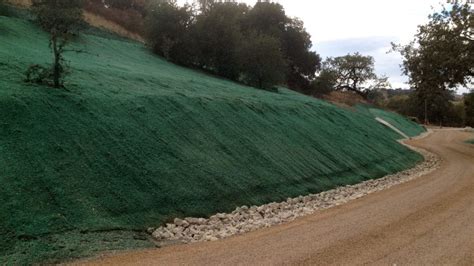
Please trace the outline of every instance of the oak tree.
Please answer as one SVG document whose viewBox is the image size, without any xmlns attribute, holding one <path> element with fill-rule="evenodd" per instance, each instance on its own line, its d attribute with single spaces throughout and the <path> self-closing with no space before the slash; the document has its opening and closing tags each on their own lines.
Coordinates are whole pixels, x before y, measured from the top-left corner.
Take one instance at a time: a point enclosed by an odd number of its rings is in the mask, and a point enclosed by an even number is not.
<svg viewBox="0 0 474 266">
<path fill-rule="evenodd" d="M 77 33 L 80 28 L 82 21 L 82 0 L 70 0 L 66 1 L 62 0 L 32 0 L 32 9 L 36 17 L 38 22 L 43 29 L 49 33 L 49 41 L 53 54 L 52 77 L 54 87 L 59 88 L 63 86 L 63 77 L 65 72 L 64 57 L 65 48 L 75 33 Z"/>
</svg>

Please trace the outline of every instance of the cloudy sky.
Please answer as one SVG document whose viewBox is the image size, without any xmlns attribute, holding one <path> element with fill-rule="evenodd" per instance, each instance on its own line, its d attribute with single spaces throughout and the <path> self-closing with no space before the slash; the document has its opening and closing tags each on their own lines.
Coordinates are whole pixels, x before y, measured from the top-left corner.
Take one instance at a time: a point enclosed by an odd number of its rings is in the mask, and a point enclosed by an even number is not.
<svg viewBox="0 0 474 266">
<path fill-rule="evenodd" d="M 375 57 L 377 74 L 388 76 L 394 88 L 401 87 L 406 88 L 407 77 L 403 76 L 400 69 L 401 57 L 395 53 L 386 53 L 391 49 L 390 42 L 407 43 L 412 39 L 417 29 L 417 25 L 425 23 L 429 14 L 433 12 L 433 8 L 437 10 L 441 8 L 441 0 L 330 0 L 324 1 L 296 0 L 280 0 L 279 2 L 284 6 L 290 16 L 296 16 L 302 18 L 308 30 L 312 36 L 315 50 L 324 57 L 344 55 L 348 53 L 358 52 Z"/>
<path fill-rule="evenodd" d="M 446 3 L 446 0 L 311 0 L 276 0 L 285 7 L 287 14 L 292 17 L 298 17 L 304 21 L 307 31 L 311 34 L 315 50 L 324 58 L 330 56 L 339 56 L 357 52 L 375 57 L 377 74 L 388 76 L 394 88 L 406 88 L 407 77 L 403 76 L 400 69 L 401 57 L 395 53 L 386 54 L 390 49 L 390 42 L 407 43 L 412 39 L 417 29 L 417 25 L 426 23 L 428 15 L 441 8 L 441 4 Z M 240 1 L 253 5 L 257 0 L 244 0 Z M 185 0 L 179 2 L 187 2 Z"/>
</svg>

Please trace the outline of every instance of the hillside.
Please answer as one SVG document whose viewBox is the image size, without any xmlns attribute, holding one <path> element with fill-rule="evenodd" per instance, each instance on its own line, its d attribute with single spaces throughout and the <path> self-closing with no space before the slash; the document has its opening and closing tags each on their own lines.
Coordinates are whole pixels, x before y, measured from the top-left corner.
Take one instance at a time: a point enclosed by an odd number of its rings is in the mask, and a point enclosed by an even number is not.
<svg viewBox="0 0 474 266">
<path fill-rule="evenodd" d="M 423 159 L 397 142 L 399 136 L 374 120 L 374 113 L 398 121 L 401 130 L 412 136 L 422 133 L 422 128 L 394 114 L 368 108 L 346 109 L 284 89 L 276 93 L 258 90 L 174 65 L 154 56 L 141 44 L 91 30 L 74 41 L 74 51 L 66 54 L 72 72 L 66 82 L 67 90 L 60 90 L 22 83 L 27 65 L 49 63 L 51 58 L 46 35 L 36 26 L 25 20 L 0 16 L 0 180 L 0 235 L 0 264 L 19 264 L 35 262 L 55 262 L 68 258 L 90 255 L 102 250 L 132 248 L 151 246 L 144 231 L 177 216 L 203 216 L 230 210 L 241 205 L 256 205 L 329 189 L 334 187 L 379 177 L 410 167 Z"/>
</svg>

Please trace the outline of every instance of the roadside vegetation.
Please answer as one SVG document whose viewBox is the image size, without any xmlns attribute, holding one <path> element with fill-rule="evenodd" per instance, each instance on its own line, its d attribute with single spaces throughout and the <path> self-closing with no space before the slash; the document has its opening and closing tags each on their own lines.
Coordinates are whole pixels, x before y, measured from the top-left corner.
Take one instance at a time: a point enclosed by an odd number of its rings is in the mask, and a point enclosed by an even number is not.
<svg viewBox="0 0 474 266">
<path fill-rule="evenodd" d="M 454 89 L 461 87 L 472 89 L 472 82 L 474 75 L 474 35 L 473 30 L 474 26 L 473 11 L 469 3 L 462 4 L 456 0 L 450 9 L 445 8 L 441 12 L 430 15 L 430 21 L 425 25 L 419 26 L 418 31 L 412 42 L 406 45 L 393 45 L 395 50 L 401 53 L 404 58 L 403 67 L 404 73 L 409 76 L 411 85 L 414 91 L 409 97 L 406 111 L 425 123 L 432 123 L 440 125 L 462 125 L 473 126 L 472 105 L 472 93 L 465 96 L 464 103 L 465 109 L 463 113 L 462 107 L 456 107 L 454 103 Z"/>
</svg>

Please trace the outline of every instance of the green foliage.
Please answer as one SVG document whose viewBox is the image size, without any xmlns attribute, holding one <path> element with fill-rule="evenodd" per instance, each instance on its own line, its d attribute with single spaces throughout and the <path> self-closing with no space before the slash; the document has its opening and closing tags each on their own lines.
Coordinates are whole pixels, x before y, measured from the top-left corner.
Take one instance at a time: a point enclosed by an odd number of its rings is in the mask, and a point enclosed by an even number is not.
<svg viewBox="0 0 474 266">
<path fill-rule="evenodd" d="M 205 13 L 209 11 L 216 2 L 215 0 L 199 0 L 196 2 L 198 2 L 201 13 Z"/>
<path fill-rule="evenodd" d="M 451 97 L 449 90 L 461 86 L 465 86 L 472 81 L 474 65 L 474 44 L 473 33 L 474 25 L 473 12 L 469 4 L 462 5 L 457 2 L 449 9 L 445 9 L 441 12 L 431 15 L 428 23 L 419 27 L 414 39 L 410 44 L 403 46 L 393 45 L 395 50 L 399 51 L 404 58 L 403 71 L 409 76 L 411 86 L 417 90 L 414 104 L 423 107 L 417 112 L 417 116 L 424 119 L 424 111 L 425 101 L 428 101 L 428 120 L 439 123 L 446 122 L 446 118 L 452 107 L 450 103 Z"/>
<path fill-rule="evenodd" d="M 173 57 L 173 55 L 177 55 L 184 45 L 186 32 L 191 22 L 191 10 L 189 6 L 179 7 L 175 3 L 166 1 L 164 2 L 158 2 L 151 6 L 147 20 L 148 34 L 148 38 L 150 41 L 150 45 L 154 52 L 170 60 L 177 61 L 177 58 Z"/>
<path fill-rule="evenodd" d="M 69 35 L 76 32 L 80 27 L 82 20 L 82 12 L 83 0 L 70 0 L 66 1 L 58 0 L 32 0 L 32 11 L 36 14 L 38 22 L 42 28 L 53 36 L 65 38 Z"/>
<path fill-rule="evenodd" d="M 9 7 L 6 5 L 5 0 L 0 0 L 0 16 L 5 16 L 9 15 Z"/>
<path fill-rule="evenodd" d="M 68 90 L 40 90 L 36 85 L 22 83 L 24 69 L 33 64 L 45 65 L 50 59 L 46 43 L 50 36 L 27 21 L 0 16 L 0 25 L 6 28 L 7 36 L 0 41 L 0 111 L 2 118 L 0 125 L 0 243 L 0 264 L 32 264 L 46 261 L 57 262 L 65 258 L 88 255 L 109 249 L 141 247 L 150 245 L 143 237 L 144 231 L 177 216 L 205 216 L 220 212 L 233 210 L 236 206 L 267 203 L 378 177 L 410 167 L 423 158 L 399 144 L 395 133 L 376 122 L 370 112 L 348 110 L 284 89 L 277 94 L 251 88 L 174 65 L 151 55 L 141 44 L 117 38 L 109 38 L 83 33 L 80 42 L 72 42 L 69 47 L 85 53 L 69 53 L 72 71 L 68 78 Z"/>
<path fill-rule="evenodd" d="M 63 86 L 63 76 L 65 72 L 63 52 L 72 35 L 77 32 L 82 24 L 82 11 L 83 0 L 70 0 L 66 1 L 60 0 L 32 0 L 32 10 L 39 24 L 50 36 L 49 43 L 53 53 L 52 76 L 54 88 L 58 88 Z"/>
<path fill-rule="evenodd" d="M 319 68 L 321 60 L 318 54 L 312 51 L 311 37 L 306 31 L 303 24 L 300 20 L 287 18 L 283 8 L 280 4 L 265 2 L 259 2 L 252 8 L 246 5 L 232 1 L 209 1 L 198 1 L 200 6 L 200 12 L 196 12 L 186 6 L 180 7 L 174 2 L 169 3 L 165 1 L 155 5 L 148 19 L 150 27 L 149 41 L 155 52 L 174 62 L 187 66 L 197 67 L 231 80 L 245 82 L 250 80 L 246 77 L 249 70 L 242 69 L 241 62 L 247 60 L 240 57 L 241 47 L 248 47 L 244 42 L 252 36 L 269 36 L 278 41 L 279 50 L 282 55 L 278 55 L 276 61 L 282 57 L 287 64 L 283 74 L 276 68 L 269 66 L 265 69 L 274 69 L 279 72 L 272 75 L 281 75 L 290 87 L 296 89 L 307 89 L 316 72 Z"/>
<path fill-rule="evenodd" d="M 413 107 L 414 107 L 412 103 L 411 98 L 409 95 L 397 95 L 388 99 L 386 103 L 385 102 L 385 107 L 400 114 L 406 115 L 409 116 L 413 114 Z"/>
<path fill-rule="evenodd" d="M 304 91 L 308 91 L 310 85 L 310 81 L 315 78 L 315 73 L 320 69 L 321 59 L 317 53 L 311 50 L 312 46 L 311 37 L 304 27 L 304 23 L 300 20 L 295 18 L 289 18 L 285 13 L 283 6 L 277 3 L 266 1 L 258 1 L 255 5 L 248 13 L 243 24 L 245 31 L 256 32 L 263 35 L 272 36 L 280 40 L 282 53 L 287 63 L 286 76 L 286 82 L 289 87 Z"/>
<path fill-rule="evenodd" d="M 216 3 L 204 14 L 199 15 L 195 24 L 192 29 L 192 34 L 194 41 L 199 66 L 220 76 L 234 80 L 238 80 L 240 76 L 239 53 L 240 46 L 242 45 L 243 34 L 241 30 L 241 25 L 244 15 L 248 10 L 248 6 L 231 2 L 227 3 Z"/>
<path fill-rule="evenodd" d="M 467 126 L 474 127 L 474 92 L 472 92 L 464 96 L 464 100 L 465 116 L 465 123 Z"/>
<path fill-rule="evenodd" d="M 314 80 L 316 72 L 321 68 L 321 57 L 316 52 L 311 51 L 312 45 L 311 36 L 306 31 L 303 22 L 297 19 L 291 19 L 287 24 L 281 38 L 282 50 L 287 63 L 287 81 L 287 85 L 292 88 L 299 88 L 304 92 L 309 89 L 311 81 Z"/>
<path fill-rule="evenodd" d="M 311 94 L 317 96 L 319 96 L 327 94 L 335 90 L 337 79 L 335 72 L 326 70 L 324 68 L 311 84 L 310 93 Z"/>
<path fill-rule="evenodd" d="M 269 89 L 276 84 L 283 82 L 286 68 L 286 63 L 280 51 L 280 45 L 279 40 L 271 36 L 259 35 L 250 35 L 242 46 L 242 50 L 239 56 L 241 61 L 242 73 L 247 84 L 263 89 Z"/>
<path fill-rule="evenodd" d="M 291 19 L 286 16 L 283 6 L 277 3 L 269 2 L 264 2 L 258 1 L 255 5 L 248 13 L 245 20 L 244 25 L 246 31 L 254 31 L 258 34 L 267 35 L 280 39 L 285 31 L 286 26 L 291 22 Z"/>
<path fill-rule="evenodd" d="M 48 84 L 51 82 L 52 78 L 52 73 L 50 69 L 40 65 L 35 64 L 30 66 L 25 73 L 25 82 L 27 82 L 39 84 Z"/>
<path fill-rule="evenodd" d="M 366 93 L 362 85 L 366 82 L 377 78 L 374 72 L 374 59 L 370 56 L 364 56 L 356 52 L 355 54 L 332 58 L 328 58 L 324 63 L 323 70 L 332 73 L 331 75 L 337 77 L 335 88 L 337 90 L 346 90 L 353 91 L 366 98 Z"/>
</svg>

